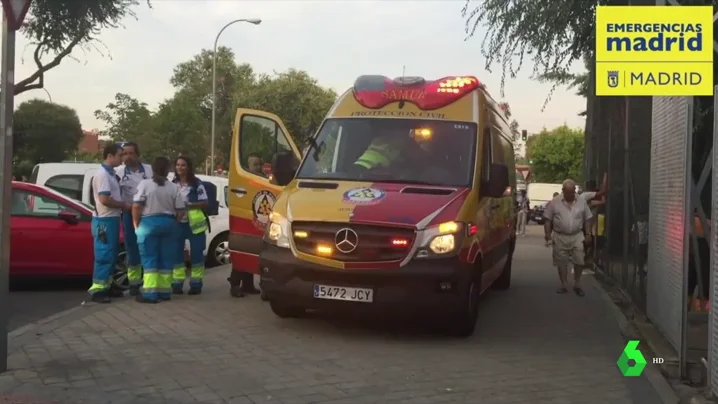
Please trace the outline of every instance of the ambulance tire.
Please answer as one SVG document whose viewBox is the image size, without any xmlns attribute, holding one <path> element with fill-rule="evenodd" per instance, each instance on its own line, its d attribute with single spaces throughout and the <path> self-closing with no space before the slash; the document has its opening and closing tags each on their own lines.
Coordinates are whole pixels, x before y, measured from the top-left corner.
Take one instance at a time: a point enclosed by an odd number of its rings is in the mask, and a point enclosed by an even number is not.
<svg viewBox="0 0 718 404">
<path fill-rule="evenodd" d="M 465 295 L 462 301 L 462 306 L 454 316 L 450 319 L 446 330 L 448 335 L 459 338 L 466 338 L 473 335 L 478 317 L 478 311 L 481 287 L 480 282 L 481 277 L 477 275 L 476 279 L 471 280 L 465 291 Z"/>
<path fill-rule="evenodd" d="M 512 240 L 512 246 L 510 249 L 509 255 L 506 262 L 502 272 L 496 280 L 492 286 L 492 289 L 499 290 L 507 290 L 511 287 L 512 267 L 512 262 L 515 246 L 515 240 Z"/>
<path fill-rule="evenodd" d="M 280 300 L 274 299 L 269 300 L 269 304 L 272 311 L 275 315 L 281 318 L 296 318 L 301 316 L 305 314 L 305 309 L 295 306 L 290 305 Z"/>
</svg>

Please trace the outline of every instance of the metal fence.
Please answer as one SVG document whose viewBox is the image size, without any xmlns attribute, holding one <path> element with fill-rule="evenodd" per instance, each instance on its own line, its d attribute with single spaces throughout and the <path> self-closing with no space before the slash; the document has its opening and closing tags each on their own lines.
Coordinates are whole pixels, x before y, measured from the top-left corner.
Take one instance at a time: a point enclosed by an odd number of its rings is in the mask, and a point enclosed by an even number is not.
<svg viewBox="0 0 718 404">
<path fill-rule="evenodd" d="M 600 274 L 617 283 L 638 307 L 646 311 L 647 224 L 649 209 L 650 170 L 651 160 L 651 97 L 633 97 L 629 99 L 622 97 L 593 97 L 589 100 L 586 133 L 585 178 L 595 180 L 600 184 L 603 174 L 607 175 L 609 191 L 605 205 L 598 208 L 599 226 L 603 223 L 604 230 L 599 229 L 596 263 Z"/>
</svg>

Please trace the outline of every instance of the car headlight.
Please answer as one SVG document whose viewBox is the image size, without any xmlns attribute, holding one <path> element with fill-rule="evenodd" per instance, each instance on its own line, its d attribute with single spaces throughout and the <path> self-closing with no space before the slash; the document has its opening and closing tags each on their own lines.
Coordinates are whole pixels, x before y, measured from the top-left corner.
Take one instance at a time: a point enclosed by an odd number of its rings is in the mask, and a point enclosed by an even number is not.
<svg viewBox="0 0 718 404">
<path fill-rule="evenodd" d="M 270 222 L 266 234 L 266 240 L 279 247 L 288 248 L 290 247 L 289 238 L 289 221 L 285 217 L 273 212 L 270 216 Z"/>
<path fill-rule="evenodd" d="M 458 251 L 457 247 L 463 239 L 464 224 L 460 222 L 446 222 L 439 225 L 430 227 L 420 232 L 418 242 L 419 248 L 416 254 L 416 258 L 428 258 L 434 256 L 446 256 Z"/>
</svg>

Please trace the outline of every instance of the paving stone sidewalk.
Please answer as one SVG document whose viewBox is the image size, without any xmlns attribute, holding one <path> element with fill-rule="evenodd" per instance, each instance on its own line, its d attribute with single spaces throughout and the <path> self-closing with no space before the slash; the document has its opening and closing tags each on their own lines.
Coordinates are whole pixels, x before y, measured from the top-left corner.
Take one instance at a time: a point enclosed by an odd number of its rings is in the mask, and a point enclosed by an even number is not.
<svg viewBox="0 0 718 404">
<path fill-rule="evenodd" d="M 167 403 L 309 404 L 411 403 L 415 404 L 458 403 L 504 404 L 534 403 L 658 404 L 660 400 L 644 378 L 623 378 L 614 365 L 625 344 L 594 280 L 587 279 L 585 297 L 555 294 L 555 272 L 550 266 L 550 252 L 542 246 L 539 236 L 522 237 L 515 262 L 513 286 L 508 292 L 492 292 L 483 300 L 477 332 L 471 339 L 459 340 L 424 332 L 409 325 L 317 318 L 280 320 L 256 297 L 233 299 L 228 296 L 225 267 L 208 272 L 206 293 L 197 297 L 184 296 L 158 305 L 141 305 L 127 299 L 104 307 L 87 307 L 38 331 L 39 335 L 26 335 L 11 341 L 10 371 L 0 376 L 0 403 L 144 404 Z"/>
</svg>

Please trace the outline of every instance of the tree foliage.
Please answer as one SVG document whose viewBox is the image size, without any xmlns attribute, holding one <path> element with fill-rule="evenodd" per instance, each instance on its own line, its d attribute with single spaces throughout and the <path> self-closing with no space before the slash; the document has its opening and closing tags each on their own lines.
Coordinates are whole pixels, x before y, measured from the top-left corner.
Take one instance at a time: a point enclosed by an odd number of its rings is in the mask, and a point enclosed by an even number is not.
<svg viewBox="0 0 718 404">
<path fill-rule="evenodd" d="M 560 183 L 569 178 L 582 183 L 583 171 L 584 139 L 583 129 L 572 129 L 565 125 L 549 130 L 542 130 L 539 134 L 532 136 L 530 155 L 532 166 L 532 175 L 536 182 Z"/>
<path fill-rule="evenodd" d="M 83 137 L 83 133 L 80 121 L 76 111 L 69 107 L 37 99 L 33 99 L 19 105 L 13 116 L 13 136 L 14 160 L 16 166 L 25 167 L 24 171 L 40 162 L 62 161 L 73 155 Z M 18 175 L 29 175 L 29 172 L 22 172 Z"/>
<path fill-rule="evenodd" d="M 97 110 L 94 114 L 108 126 L 104 133 L 115 140 L 132 140 L 138 142 L 144 156 L 162 155 L 175 156 L 182 154 L 192 156 L 198 166 L 211 155 L 212 77 L 213 52 L 203 49 L 198 55 L 176 66 L 170 81 L 176 90 L 172 98 L 164 101 L 154 112 L 145 104 L 125 94 L 117 94 L 114 101 L 103 110 Z M 217 50 L 216 70 L 217 74 L 216 93 L 215 164 L 226 167 L 229 160 L 233 126 L 237 108 L 256 109 L 273 113 L 281 118 L 292 136 L 301 146 L 318 127 L 337 96 L 333 90 L 324 88 L 306 72 L 292 69 L 270 75 L 256 74 L 249 64 L 236 64 L 234 54 L 229 48 L 221 47 Z M 262 142 L 262 146 L 273 147 L 273 143 Z"/>
<path fill-rule="evenodd" d="M 495 63 L 500 64 L 502 70 L 501 83 L 502 96 L 506 78 L 514 78 L 527 59 L 533 60 L 533 76 L 568 74 L 571 63 L 591 53 L 593 49 L 596 5 L 605 4 L 607 0 L 596 1 L 580 0 L 563 1 L 551 0 L 519 1 L 511 0 L 481 0 L 473 9 L 471 0 L 467 0 L 461 14 L 466 20 L 467 39 L 473 37 L 480 26 L 487 28 L 481 44 L 481 53 L 486 58 L 485 67 L 489 72 Z"/>
<path fill-rule="evenodd" d="M 28 16 L 22 28 L 22 32 L 29 40 L 29 46 L 34 47 L 32 59 L 36 66 L 35 72 L 15 84 L 14 89 L 15 95 L 31 90 L 44 88 L 44 74 L 57 66 L 76 49 L 87 51 L 95 50 L 105 54 L 97 45 L 101 45 L 97 38 L 103 29 L 121 27 L 121 21 L 128 16 L 136 17 L 132 9 L 140 4 L 140 0 L 32 0 Z"/>
</svg>

